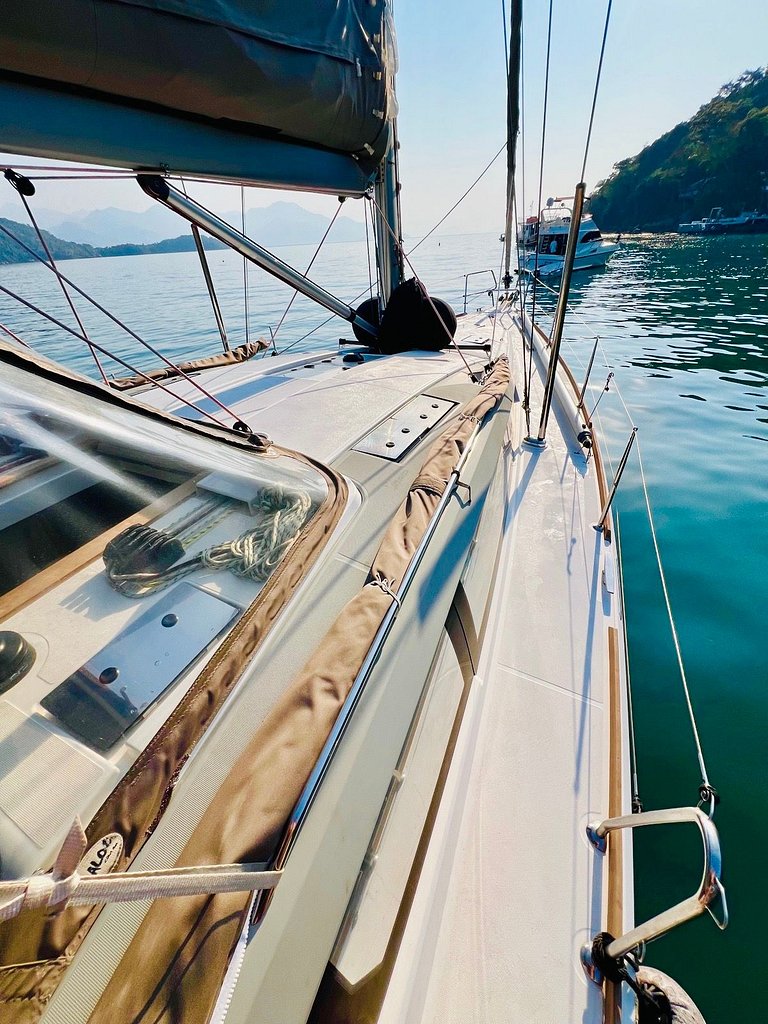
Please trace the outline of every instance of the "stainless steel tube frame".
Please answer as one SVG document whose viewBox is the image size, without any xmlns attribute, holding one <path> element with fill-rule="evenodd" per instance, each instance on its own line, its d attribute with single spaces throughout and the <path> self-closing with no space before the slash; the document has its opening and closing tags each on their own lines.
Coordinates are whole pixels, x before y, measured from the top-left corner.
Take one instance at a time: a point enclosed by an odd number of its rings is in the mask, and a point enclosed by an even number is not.
<svg viewBox="0 0 768 1024">
<path fill-rule="evenodd" d="M 547 426 L 551 407 L 560 349 L 577 243 L 581 227 L 581 219 L 586 187 L 584 182 L 579 182 L 576 186 L 569 230 L 564 258 L 560 288 L 550 336 L 551 341 L 549 366 L 545 384 L 540 423 L 536 442 L 542 446 L 545 442 Z"/>
<path fill-rule="evenodd" d="M 359 326 L 373 338 L 377 336 L 377 329 L 358 315 L 353 308 L 312 281 L 221 219 L 176 189 L 165 179 L 157 175 L 139 174 L 137 180 L 145 193 L 204 230 L 265 270 L 330 311 L 348 321 Z"/>
<path fill-rule="evenodd" d="M 610 959 L 618 959 L 645 942 L 650 941 L 708 910 L 721 931 L 728 925 L 728 912 L 725 891 L 721 879 L 722 864 L 718 832 L 713 822 L 699 807 L 682 807 L 631 814 L 592 824 L 587 827 L 587 837 L 600 853 L 604 853 L 607 847 L 607 834 L 626 828 L 689 822 L 697 824 L 701 834 L 704 851 L 704 868 L 701 884 L 695 894 L 610 942 L 605 951 Z M 718 919 L 709 907 L 718 896 L 722 905 L 722 918 Z"/>
</svg>

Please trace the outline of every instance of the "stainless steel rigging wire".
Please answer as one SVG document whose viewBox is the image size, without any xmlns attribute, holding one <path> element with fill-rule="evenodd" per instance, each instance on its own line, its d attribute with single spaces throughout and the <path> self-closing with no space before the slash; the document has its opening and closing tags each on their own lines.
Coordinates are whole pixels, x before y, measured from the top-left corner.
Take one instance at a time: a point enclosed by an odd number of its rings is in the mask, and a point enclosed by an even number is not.
<svg viewBox="0 0 768 1024">
<path fill-rule="evenodd" d="M 54 258 L 42 232 L 38 225 L 25 195 L 17 188 L 18 193 L 39 240 L 47 256 L 47 262 L 57 279 L 66 300 L 82 334 L 86 339 L 93 359 L 103 382 L 107 384 L 107 377 L 103 367 L 89 338 L 88 333 L 78 313 L 70 294 L 57 268 Z"/>
<path fill-rule="evenodd" d="M 548 105 L 549 82 L 552 30 L 553 0 L 549 0 L 547 39 L 545 67 L 545 79 L 543 105 L 541 142 L 537 207 L 537 216 L 541 218 L 541 210 L 543 187 L 543 176 Z M 535 326 L 536 304 L 536 295 L 539 260 L 539 242 L 537 234 L 537 242 L 535 250 L 532 291 L 532 304 L 531 313 L 532 331 Z"/>
<path fill-rule="evenodd" d="M 406 253 L 402 252 L 405 258 L 411 254 L 436 231 L 470 193 L 490 169 L 508 145 L 505 141 L 499 149 L 473 182 L 449 209 L 439 221 Z"/>
<path fill-rule="evenodd" d="M 246 344 L 250 341 L 249 320 L 249 300 L 248 277 L 248 260 L 243 255 L 243 290 L 245 338 Z M 241 210 L 242 234 L 247 237 L 246 226 L 245 197 L 244 186 L 241 184 L 240 188 Z"/>
<path fill-rule="evenodd" d="M 326 229 L 313 255 L 304 272 L 304 277 L 308 274 L 321 250 L 329 234 L 333 227 L 342 207 L 344 197 L 340 197 L 337 208 Z M 272 333 L 272 342 L 274 354 L 278 354 L 276 343 L 277 336 L 289 312 L 299 293 L 295 289 L 276 327 Z"/>
<path fill-rule="evenodd" d="M 588 127 L 583 162 L 579 181 L 584 181 L 589 148 L 590 144 L 597 99 L 602 69 L 612 5 L 612 0 L 608 0 L 604 28 L 596 78 L 591 110 Z"/>
<path fill-rule="evenodd" d="M 183 398 L 171 390 L 160 381 L 154 379 L 150 375 L 94 342 L 89 342 L 87 338 L 51 315 L 16 293 L 0 284 L 0 291 L 17 301 L 84 343 L 93 345 L 95 349 L 105 356 L 112 359 L 133 373 L 143 378 L 149 383 L 163 391 L 178 401 L 188 405 L 196 411 L 212 420 L 219 426 L 226 426 L 212 414 L 199 407 L 189 400 Z"/>
<path fill-rule="evenodd" d="M 241 422 L 239 417 L 214 395 L 201 385 L 196 379 L 191 377 L 180 367 L 140 336 L 106 308 L 60 271 L 54 270 L 46 260 L 28 246 L 0 222 L 0 231 L 10 238 L 34 259 L 59 276 L 64 282 L 109 319 L 138 342 L 149 352 L 171 369 L 175 371 L 194 388 L 237 422 Z M 90 342 L 97 350 L 142 376 L 147 378 L 147 375 L 100 347 L 94 342 Z M 170 392 L 181 401 L 198 411 L 202 411 L 189 400 L 181 398 Z M 33 306 L 29 306 L 47 319 L 51 319 L 49 315 Z M 89 343 L 87 338 L 64 328 L 75 336 Z"/>
</svg>

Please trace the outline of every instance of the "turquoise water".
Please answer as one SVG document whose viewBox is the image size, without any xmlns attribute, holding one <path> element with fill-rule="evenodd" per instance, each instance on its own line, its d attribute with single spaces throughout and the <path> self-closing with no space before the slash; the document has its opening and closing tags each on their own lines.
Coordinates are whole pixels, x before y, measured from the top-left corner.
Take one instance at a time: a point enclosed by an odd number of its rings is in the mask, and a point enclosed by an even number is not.
<svg viewBox="0 0 768 1024">
<path fill-rule="evenodd" d="M 586 362 L 594 336 L 598 334 L 636 424 L 661 552 L 710 779 L 722 795 L 715 817 L 720 833 L 732 925 L 721 935 L 706 914 L 648 947 L 647 961 L 675 976 L 695 998 L 709 1024 L 762 1019 L 764 969 L 756 940 L 761 930 L 765 900 L 760 883 L 768 841 L 765 740 L 768 706 L 764 631 L 768 549 L 768 237 L 684 238 L 669 236 L 626 240 L 608 269 L 581 276 L 574 286 L 566 352 L 574 366 Z M 700 778 L 652 550 L 637 460 L 632 458 L 618 496 L 637 738 L 640 794 L 647 809 L 695 803 Z M 637 920 L 693 893 L 701 877 L 701 859 L 695 826 L 636 831 Z M 599 409 L 614 463 L 628 437 L 629 424 L 613 390 L 603 395 Z M 596 367 L 592 377 L 601 389 L 608 373 Z"/>
<path fill-rule="evenodd" d="M 616 382 L 636 424 L 662 555 L 711 780 L 723 796 L 716 818 L 721 833 L 732 924 L 724 936 L 704 917 L 648 948 L 648 961 L 672 973 L 696 998 L 710 1024 L 757 1019 L 762 999 L 758 938 L 762 909 L 761 870 L 768 839 L 764 738 L 768 708 L 763 627 L 768 557 L 768 314 L 767 237 L 693 238 L 668 237 L 627 238 L 607 269 L 575 275 L 564 351 L 578 378 L 598 334 L 603 350 L 592 373 L 591 402 L 600 397 L 609 367 L 616 375 L 599 406 L 601 432 L 615 464 L 631 428 L 618 397 Z M 699 776 L 649 535 L 637 458 L 632 457 L 616 500 L 621 524 L 641 796 L 647 809 L 696 802 Z M 219 341 L 194 253 L 65 262 L 62 269 L 147 339 L 176 359 L 216 351 Z M 693 892 L 700 878 L 700 853 L 687 830 L 662 829 L 637 835 L 637 914 L 648 915 Z M 415 267 L 435 292 L 463 307 L 463 271 L 498 270 L 500 247 L 493 235 L 432 238 L 413 255 Z M 2 296 L 0 320 L 51 356 L 92 373 L 87 350 Z M 328 245 L 311 272 L 322 285 L 350 300 L 369 285 L 364 245 Z M 241 261 L 231 253 L 209 254 L 232 343 L 245 340 Z M 54 277 L 37 265 L 3 267 L 3 284 L 72 323 Z M 277 323 L 292 293 L 261 272 L 250 275 L 249 332 L 255 337 Z M 142 367 L 155 364 L 97 313 L 85 314 L 94 338 Z M 309 301 L 299 298 L 277 337 L 279 349 L 295 342 L 323 318 Z M 347 326 L 336 319 L 296 348 L 349 335 Z M 483 304 L 492 278 L 489 272 L 470 278 L 470 307 Z M 302 268 L 312 256 L 311 246 L 279 249 L 280 257 Z M 542 293 L 543 322 L 555 297 Z"/>
</svg>

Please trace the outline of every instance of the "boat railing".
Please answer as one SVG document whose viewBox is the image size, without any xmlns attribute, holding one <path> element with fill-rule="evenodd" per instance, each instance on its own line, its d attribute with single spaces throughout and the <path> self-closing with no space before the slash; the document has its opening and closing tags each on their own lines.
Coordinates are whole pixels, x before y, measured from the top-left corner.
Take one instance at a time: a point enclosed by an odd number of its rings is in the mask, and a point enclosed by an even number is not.
<svg viewBox="0 0 768 1024">
<path fill-rule="evenodd" d="M 466 315 L 467 309 L 468 298 L 477 296 L 481 294 L 488 295 L 493 299 L 493 295 L 498 289 L 498 279 L 494 270 L 488 268 L 482 270 L 474 271 L 463 275 L 464 284 L 463 301 L 463 311 Z M 493 279 L 493 286 L 489 289 L 483 289 L 468 296 L 468 281 L 470 277 L 481 275 L 490 274 Z"/>
<path fill-rule="evenodd" d="M 601 981 L 601 959 L 617 963 L 634 950 L 707 911 L 722 931 L 728 925 L 728 910 L 725 890 L 721 878 L 722 864 L 719 836 L 712 819 L 698 807 L 680 807 L 669 809 L 646 811 L 603 820 L 587 826 L 587 838 L 600 854 L 606 853 L 609 835 L 620 830 L 649 826 L 688 823 L 694 823 L 698 826 L 703 844 L 704 860 L 702 879 L 694 894 L 620 936 L 603 936 L 596 947 L 594 941 L 582 949 L 582 961 L 593 980 Z M 722 916 L 717 917 L 711 907 L 719 902 Z"/>
</svg>

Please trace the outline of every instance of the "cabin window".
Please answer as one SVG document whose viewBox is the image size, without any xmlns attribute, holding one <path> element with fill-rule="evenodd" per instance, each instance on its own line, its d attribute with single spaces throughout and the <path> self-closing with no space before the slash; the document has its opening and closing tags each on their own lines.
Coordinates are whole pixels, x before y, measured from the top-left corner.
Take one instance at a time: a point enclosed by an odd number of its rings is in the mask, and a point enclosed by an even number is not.
<svg viewBox="0 0 768 1024">
<path fill-rule="evenodd" d="M 567 241 L 567 234 L 546 234 L 541 237 L 539 243 L 539 252 L 543 254 L 563 256 L 565 252 Z"/>
<path fill-rule="evenodd" d="M 0 739 L 12 736 L 3 771 L 15 781 L 0 792 L 0 847 L 3 877 L 19 877 L 51 864 L 76 813 L 87 821 L 184 699 L 206 665 L 279 567 L 327 497 L 327 479 L 318 469 L 288 454 L 256 452 L 131 409 L 128 404 L 98 401 L 87 389 L 72 388 L 12 364 L 3 364 L 0 379 Z"/>
<path fill-rule="evenodd" d="M 584 233 L 580 240 L 581 243 L 585 243 L 597 240 L 602 237 L 600 230 L 592 230 Z"/>
</svg>

